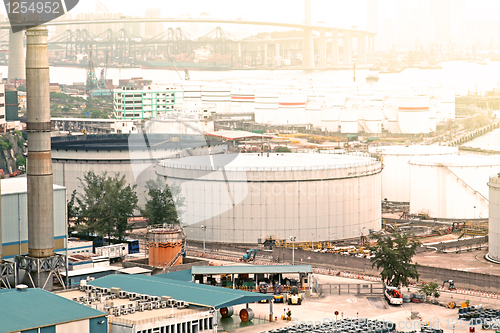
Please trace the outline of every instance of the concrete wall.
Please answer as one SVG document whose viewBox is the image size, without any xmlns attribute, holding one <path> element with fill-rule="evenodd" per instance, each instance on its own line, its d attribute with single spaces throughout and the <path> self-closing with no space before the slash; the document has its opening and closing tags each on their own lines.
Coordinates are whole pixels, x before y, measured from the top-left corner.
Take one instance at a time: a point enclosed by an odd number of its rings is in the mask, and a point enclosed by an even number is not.
<svg viewBox="0 0 500 333">
<path fill-rule="evenodd" d="M 500 277 L 495 275 L 462 271 L 436 267 L 424 266 L 418 266 L 418 271 L 420 275 L 420 280 L 425 281 L 437 281 L 438 284 L 442 284 L 446 280 L 454 279 L 456 287 L 468 289 L 477 289 L 494 292 L 500 292 Z M 369 259 L 359 258 L 337 254 L 306 251 L 299 249 L 295 249 L 295 264 L 301 264 L 322 265 L 338 270 L 371 275 L 379 275 L 378 271 L 372 267 Z M 279 258 L 279 262 L 286 261 L 292 263 L 292 249 L 279 247 L 273 249 L 273 256 L 275 260 Z"/>
</svg>

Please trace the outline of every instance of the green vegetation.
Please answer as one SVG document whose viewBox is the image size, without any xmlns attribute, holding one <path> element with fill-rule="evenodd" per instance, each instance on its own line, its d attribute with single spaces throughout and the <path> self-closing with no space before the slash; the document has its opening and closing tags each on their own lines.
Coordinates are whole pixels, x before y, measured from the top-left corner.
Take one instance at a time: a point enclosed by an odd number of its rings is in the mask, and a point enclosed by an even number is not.
<svg viewBox="0 0 500 333">
<path fill-rule="evenodd" d="M 137 185 L 131 186 L 126 184 L 125 176 L 116 173 L 114 177 L 107 176 L 106 171 L 100 175 L 96 175 L 93 171 L 88 171 L 80 181 L 82 190 L 81 193 L 73 192 L 70 200 L 68 203 L 68 217 L 76 220 L 80 228 L 90 233 L 96 233 L 102 236 L 114 236 L 121 240 L 126 236 L 126 232 L 133 228 L 128 223 L 128 218 L 132 216 L 134 211 L 137 207 L 138 198 L 135 189 Z"/>
<path fill-rule="evenodd" d="M 1 140 L 0 141 L 0 150 L 4 151 L 12 149 L 13 145 L 12 143 L 7 136 L 2 136 Z"/>
<path fill-rule="evenodd" d="M 291 152 L 289 148 L 287 147 L 281 146 L 277 148 L 276 151 L 278 153 L 289 153 Z"/>
<path fill-rule="evenodd" d="M 17 154 L 16 155 L 16 163 L 18 167 L 20 166 L 24 166 L 25 168 L 26 164 L 26 158 L 24 156 Z"/>
<path fill-rule="evenodd" d="M 411 279 L 418 279 L 419 275 L 417 271 L 416 264 L 412 263 L 412 258 L 415 254 L 417 249 L 421 243 L 417 240 L 410 239 L 408 234 L 394 233 L 386 236 L 378 235 L 375 236 L 377 243 L 373 246 L 368 248 L 374 252 L 374 257 L 371 258 L 372 266 L 381 269 L 381 277 L 386 285 L 397 287 L 409 285 Z"/>
<path fill-rule="evenodd" d="M 429 283 L 423 283 L 419 286 L 418 291 L 426 297 L 427 300 L 430 297 L 439 298 L 440 296 L 439 289 L 439 285 L 435 282 L 433 281 Z"/>
<path fill-rule="evenodd" d="M 184 205 L 184 198 L 180 196 L 181 189 L 179 185 L 170 186 L 166 184 L 166 180 L 159 177 L 155 180 L 148 180 L 146 183 L 146 192 L 149 197 L 143 210 L 141 210 L 141 214 L 148 219 L 148 224 L 154 225 L 155 224 L 161 224 L 165 223 L 172 224 L 180 224 L 179 213 L 178 209 L 182 208 Z"/>
</svg>

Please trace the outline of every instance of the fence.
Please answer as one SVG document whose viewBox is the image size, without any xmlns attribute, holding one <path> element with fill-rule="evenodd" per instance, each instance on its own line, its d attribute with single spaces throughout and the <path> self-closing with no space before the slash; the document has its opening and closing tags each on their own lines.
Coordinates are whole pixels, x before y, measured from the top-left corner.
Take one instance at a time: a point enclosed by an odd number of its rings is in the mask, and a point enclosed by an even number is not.
<svg viewBox="0 0 500 333">
<path fill-rule="evenodd" d="M 381 283 L 369 283 L 367 284 L 360 283 L 356 284 L 319 284 L 319 294 L 324 296 L 327 295 L 355 294 L 356 295 L 382 295 L 384 292 L 384 285 Z"/>
</svg>

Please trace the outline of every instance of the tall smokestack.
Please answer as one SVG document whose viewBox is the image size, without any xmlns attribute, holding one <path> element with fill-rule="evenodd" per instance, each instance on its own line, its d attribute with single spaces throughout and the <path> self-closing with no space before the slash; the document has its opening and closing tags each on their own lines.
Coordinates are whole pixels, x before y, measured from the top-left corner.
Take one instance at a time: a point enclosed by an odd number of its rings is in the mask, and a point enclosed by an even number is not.
<svg viewBox="0 0 500 333">
<path fill-rule="evenodd" d="M 26 72 L 27 112 L 28 148 L 27 169 L 28 211 L 28 256 L 35 258 L 46 258 L 54 255 L 53 191 L 53 177 L 51 155 L 51 133 L 49 84 L 50 86 L 48 52 L 47 45 L 48 31 L 45 26 L 37 26 L 26 31 L 27 41 Z M 37 287 L 41 287 L 37 283 L 43 276 L 34 279 Z"/>
<path fill-rule="evenodd" d="M 9 36 L 9 48 L 8 71 L 8 78 L 9 82 L 15 79 L 19 80 L 23 80 L 26 78 L 25 71 L 25 61 L 24 38 L 24 31 L 22 31 L 15 33 L 10 29 Z"/>
<path fill-rule="evenodd" d="M 304 31 L 304 37 L 302 49 L 302 65 L 303 69 L 312 69 L 314 66 L 314 50 L 313 37 L 313 33 L 312 29 L 305 28 Z M 311 0 L 305 0 L 305 6 L 304 15 L 305 13 L 304 23 L 309 25 L 312 24 L 312 7 Z"/>
</svg>

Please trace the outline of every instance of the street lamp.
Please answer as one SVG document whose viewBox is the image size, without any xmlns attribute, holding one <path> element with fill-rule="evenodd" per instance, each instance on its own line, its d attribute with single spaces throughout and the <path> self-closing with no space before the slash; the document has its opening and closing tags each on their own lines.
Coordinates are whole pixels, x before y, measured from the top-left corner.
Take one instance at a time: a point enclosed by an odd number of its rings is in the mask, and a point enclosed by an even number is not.
<svg viewBox="0 0 500 333">
<path fill-rule="evenodd" d="M 203 253 L 205 253 L 205 246 L 206 226 L 204 225 L 202 225 L 201 228 L 203 231 Z"/>
<path fill-rule="evenodd" d="M 290 241 L 292 241 L 292 265 L 294 265 L 294 243 L 296 239 L 296 237 L 294 236 L 290 236 Z"/>
</svg>

